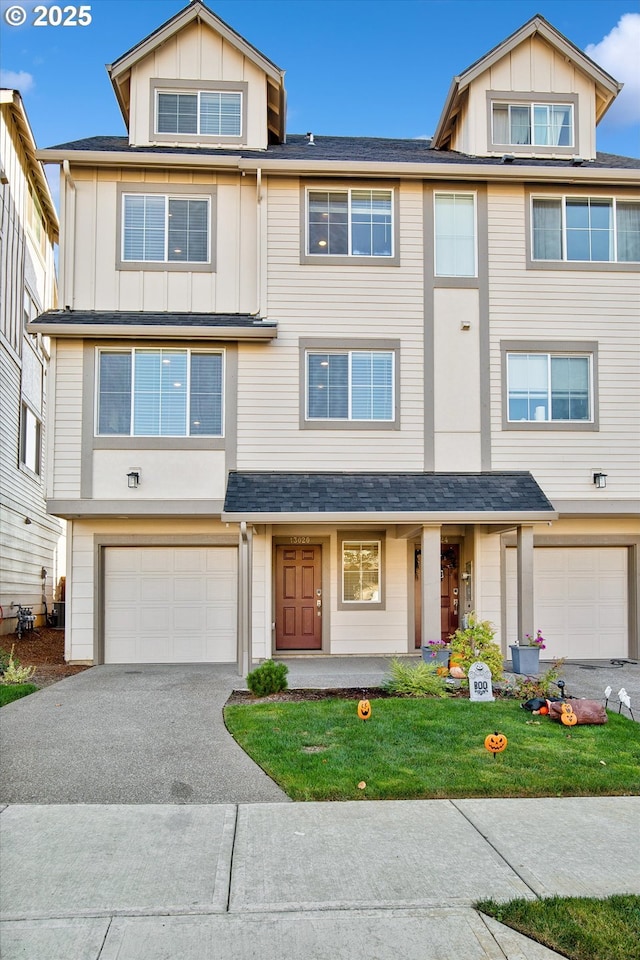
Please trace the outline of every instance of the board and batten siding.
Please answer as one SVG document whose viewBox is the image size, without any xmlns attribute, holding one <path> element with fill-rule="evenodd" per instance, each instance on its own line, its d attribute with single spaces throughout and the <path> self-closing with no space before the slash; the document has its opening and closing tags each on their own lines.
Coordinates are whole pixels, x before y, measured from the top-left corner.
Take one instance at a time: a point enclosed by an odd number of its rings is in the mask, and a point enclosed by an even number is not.
<svg viewBox="0 0 640 960">
<path fill-rule="evenodd" d="M 256 312 L 256 188 L 254 179 L 197 171 L 133 170 L 74 168 L 73 175 L 76 186 L 76 197 L 73 290 L 69 297 L 65 293 L 65 302 L 74 309 L 88 310 L 159 311 L 221 313 Z M 116 261 L 121 241 L 118 228 L 118 184 L 125 190 L 128 183 L 137 186 L 146 183 L 154 187 L 165 187 L 169 195 L 173 186 L 191 185 L 196 196 L 199 188 L 215 191 L 212 213 L 211 246 L 216 270 L 199 272 L 172 270 L 169 263 L 166 270 L 117 270 Z"/>
<path fill-rule="evenodd" d="M 238 391 L 238 469 L 384 469 L 393 461 L 394 469 L 420 470 L 423 466 L 423 420 L 424 414 L 423 347 L 424 341 L 422 191 L 420 185 L 400 186 L 400 266 L 306 264 L 300 264 L 300 181 L 270 178 L 268 186 L 268 300 L 264 314 L 278 323 L 278 338 L 267 346 L 242 345 L 239 354 Z M 377 340 L 400 340 L 398 397 L 401 429 L 318 429 L 301 429 L 300 339 L 325 338 L 335 340 L 362 341 L 364 349 Z"/>
<path fill-rule="evenodd" d="M 56 382 L 56 390 L 51 419 L 55 424 L 53 455 L 52 485 L 50 496 L 54 499 L 80 499 L 81 477 L 83 380 L 83 342 L 60 339 L 56 344 L 53 359 Z"/>
<path fill-rule="evenodd" d="M 638 498 L 640 469 L 640 394 L 638 387 L 640 368 L 640 290 L 638 273 L 599 271 L 596 264 L 588 271 L 526 269 L 525 190 L 520 186 L 489 188 L 489 264 L 490 268 L 492 469 L 529 469 L 550 498 L 602 500 L 602 494 L 593 487 L 593 469 L 604 469 L 608 476 L 607 499 Z M 539 341 L 543 349 L 554 342 L 591 341 L 598 345 L 598 405 L 599 431 L 503 429 L 503 376 L 500 343 L 504 341 Z"/>
</svg>

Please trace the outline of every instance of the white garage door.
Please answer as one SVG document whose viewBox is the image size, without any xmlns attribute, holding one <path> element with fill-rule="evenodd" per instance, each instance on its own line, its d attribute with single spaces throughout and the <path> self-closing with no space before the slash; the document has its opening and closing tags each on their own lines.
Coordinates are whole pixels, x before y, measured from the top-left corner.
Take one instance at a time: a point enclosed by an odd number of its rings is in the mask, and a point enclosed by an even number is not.
<svg viewBox="0 0 640 960">
<path fill-rule="evenodd" d="M 540 629 L 547 640 L 547 648 L 541 656 L 545 659 L 564 657 L 571 659 L 605 659 L 628 656 L 627 549 L 620 547 L 591 547 L 553 548 L 539 547 L 534 550 L 535 629 Z M 507 549 L 507 641 L 512 643 L 517 634 L 516 583 L 516 549 Z"/>
<path fill-rule="evenodd" d="M 108 547 L 104 552 L 105 663 L 173 663 L 234 662 L 237 655 L 237 550 L 232 547 Z"/>
</svg>

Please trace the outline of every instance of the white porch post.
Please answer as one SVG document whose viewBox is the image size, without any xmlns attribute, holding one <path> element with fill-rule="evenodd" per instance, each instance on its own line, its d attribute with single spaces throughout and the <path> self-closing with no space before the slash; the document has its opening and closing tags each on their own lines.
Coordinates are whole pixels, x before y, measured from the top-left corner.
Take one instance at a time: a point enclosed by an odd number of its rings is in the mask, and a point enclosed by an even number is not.
<svg viewBox="0 0 640 960">
<path fill-rule="evenodd" d="M 429 640 L 438 640 L 441 636 L 441 594 L 440 571 L 441 535 L 441 525 L 422 526 L 421 543 L 422 634 L 422 644 L 426 645 Z"/>
<path fill-rule="evenodd" d="M 517 639 L 521 644 L 526 634 L 534 637 L 534 578 L 533 555 L 533 525 L 519 525 L 517 531 L 517 618 L 518 634 Z"/>
<path fill-rule="evenodd" d="M 252 540 L 253 528 L 243 520 L 240 524 L 238 571 L 238 652 L 237 663 L 239 676 L 246 676 L 251 667 L 251 594 Z"/>
</svg>

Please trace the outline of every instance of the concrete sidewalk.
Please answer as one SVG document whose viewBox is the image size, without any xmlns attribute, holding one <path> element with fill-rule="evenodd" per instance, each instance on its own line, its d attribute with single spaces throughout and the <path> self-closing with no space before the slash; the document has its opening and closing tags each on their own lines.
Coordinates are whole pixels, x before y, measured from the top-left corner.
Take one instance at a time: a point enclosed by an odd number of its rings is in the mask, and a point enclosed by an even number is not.
<svg viewBox="0 0 640 960">
<path fill-rule="evenodd" d="M 5 960 L 174 960 L 300 960 L 360 960 L 365 957 L 380 960 L 542 960 L 556 955 L 475 912 L 470 905 L 477 899 L 640 892 L 637 825 L 640 820 L 640 797 L 609 798 L 253 804 L 7 806 L 0 816 L 2 871 L 2 955 Z"/>
</svg>

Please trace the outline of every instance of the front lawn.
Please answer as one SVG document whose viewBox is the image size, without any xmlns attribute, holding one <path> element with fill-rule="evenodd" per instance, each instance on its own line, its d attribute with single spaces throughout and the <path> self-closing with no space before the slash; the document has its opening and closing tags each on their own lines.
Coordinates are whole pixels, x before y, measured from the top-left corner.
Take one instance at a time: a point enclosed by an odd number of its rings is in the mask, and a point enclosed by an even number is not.
<svg viewBox="0 0 640 960">
<path fill-rule="evenodd" d="M 304 702 L 262 702 L 225 707 L 225 722 L 232 736 L 293 800 L 413 799 L 428 798 L 575 796 L 640 794 L 640 725 L 611 712 L 607 725 L 568 727 L 522 710 L 518 702 L 473 703 L 462 699 L 451 700 L 386 698 L 372 701 L 372 718 L 367 721 L 358 720 L 355 701 L 334 699 Z M 484 747 L 485 737 L 497 730 L 508 737 L 508 748 L 494 758 Z"/>
<path fill-rule="evenodd" d="M 533 901 L 521 899 L 505 903 L 487 901 L 476 904 L 478 909 L 533 939 L 573 960 L 640 960 L 640 896 L 616 895 L 605 899 L 552 897 Z"/>
<path fill-rule="evenodd" d="M 39 688 L 35 685 L 31 683 L 20 684 L 0 685 L 0 707 L 37 691 Z"/>
</svg>

